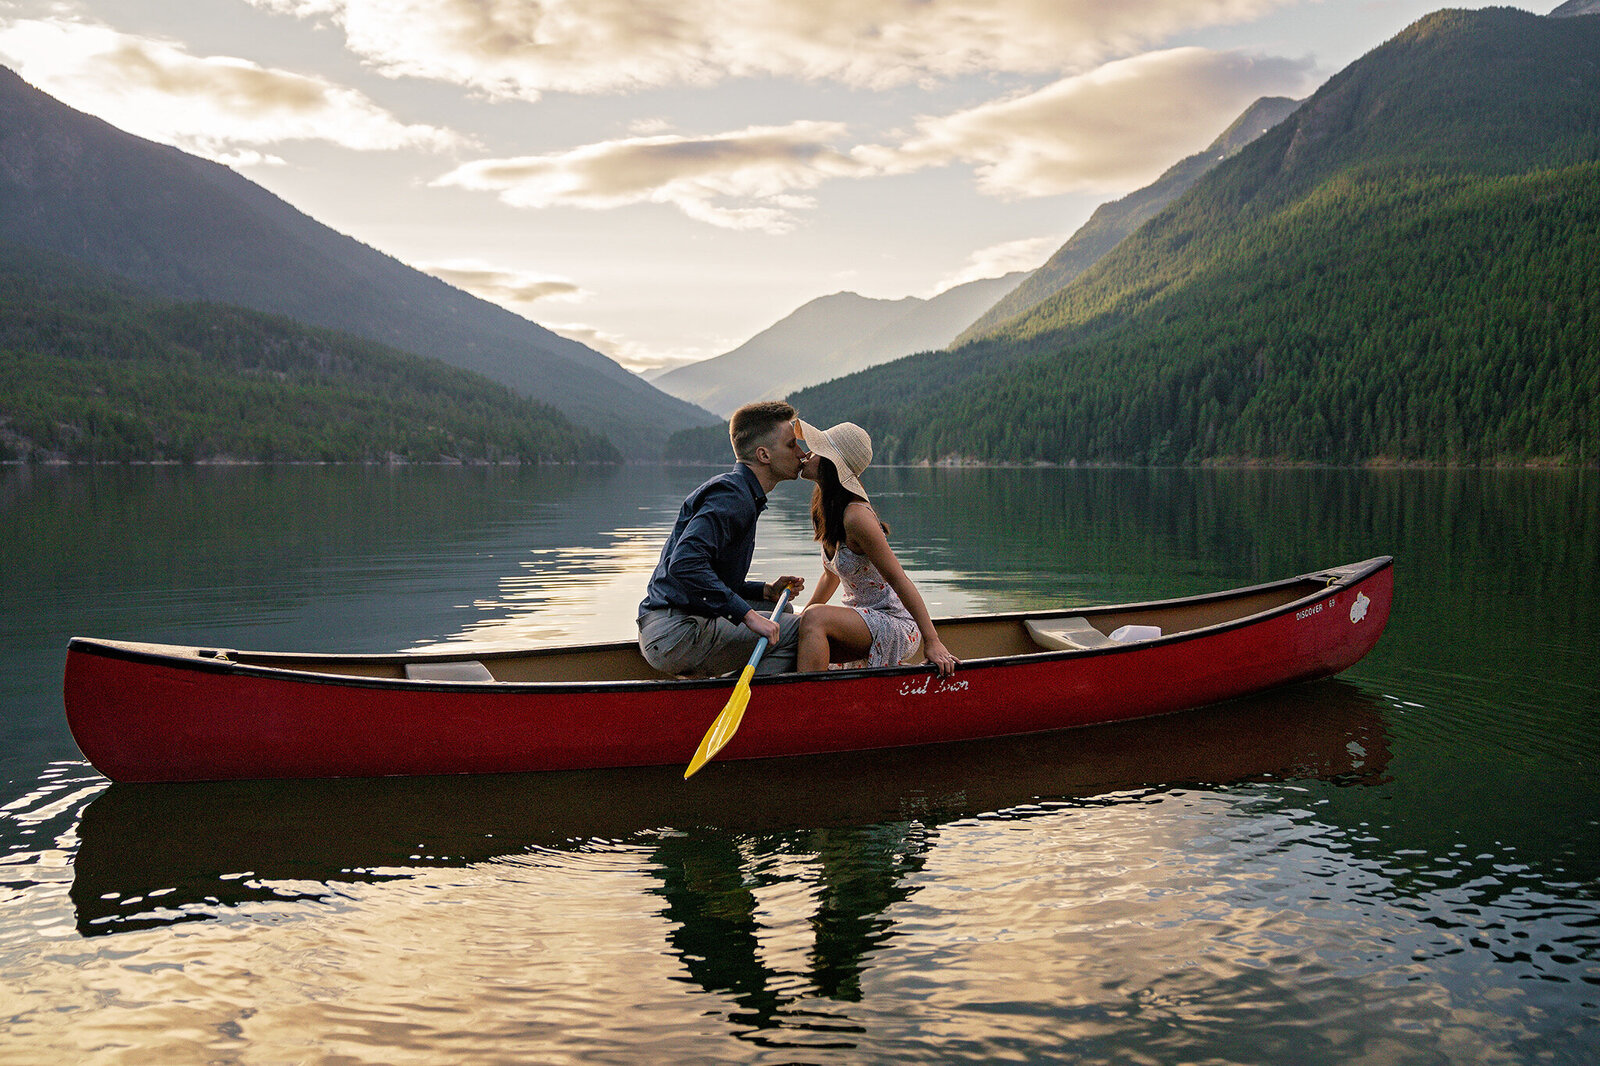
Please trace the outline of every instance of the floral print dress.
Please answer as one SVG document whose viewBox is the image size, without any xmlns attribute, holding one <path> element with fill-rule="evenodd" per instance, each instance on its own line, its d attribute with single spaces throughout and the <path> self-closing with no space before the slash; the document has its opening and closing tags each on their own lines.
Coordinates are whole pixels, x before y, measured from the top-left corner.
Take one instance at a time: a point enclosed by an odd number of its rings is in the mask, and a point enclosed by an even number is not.
<svg viewBox="0 0 1600 1066">
<path fill-rule="evenodd" d="M 840 664 L 841 668 L 892 666 L 898 664 L 917 650 L 921 639 L 918 627 L 898 596 L 868 558 L 851 550 L 847 544 L 840 543 L 832 559 L 823 549 L 823 565 L 827 571 L 837 576 L 844 591 L 841 603 L 861 614 L 872 636 L 872 643 L 866 659 Z"/>
</svg>

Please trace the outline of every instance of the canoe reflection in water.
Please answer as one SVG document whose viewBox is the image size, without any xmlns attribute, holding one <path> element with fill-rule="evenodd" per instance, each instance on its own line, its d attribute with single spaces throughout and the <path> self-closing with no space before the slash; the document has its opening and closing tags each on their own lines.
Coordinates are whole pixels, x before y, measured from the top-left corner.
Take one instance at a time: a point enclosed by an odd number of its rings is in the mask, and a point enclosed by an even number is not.
<svg viewBox="0 0 1600 1066">
<path fill-rule="evenodd" d="M 678 767 L 458 777 L 113 785 L 91 803 L 81 819 L 72 894 L 79 931 L 88 936 L 218 917 L 239 904 L 337 898 L 337 885 L 407 878 L 423 868 L 460 867 L 539 849 L 576 851 L 620 843 L 648 850 L 639 865 L 658 880 L 675 950 L 699 984 L 733 993 L 759 1014 L 763 972 L 756 958 L 752 855 L 807 858 L 818 872 L 814 983 L 823 995 L 853 999 L 862 958 L 885 936 L 887 907 L 908 896 L 907 877 L 921 867 L 933 827 L 981 813 L 1026 818 L 1039 802 L 1089 800 L 1112 793 L 1304 778 L 1359 785 L 1379 780 L 1390 758 L 1381 705 L 1352 683 L 1327 679 L 1217 707 L 1128 723 L 964 744 L 731 764 L 687 787 Z"/>
</svg>

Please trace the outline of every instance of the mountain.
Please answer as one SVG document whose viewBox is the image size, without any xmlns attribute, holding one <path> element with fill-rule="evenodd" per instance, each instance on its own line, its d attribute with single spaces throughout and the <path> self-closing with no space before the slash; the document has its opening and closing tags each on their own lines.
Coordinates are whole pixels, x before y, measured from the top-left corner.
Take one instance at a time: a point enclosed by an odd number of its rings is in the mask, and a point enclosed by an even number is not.
<svg viewBox="0 0 1600 1066">
<path fill-rule="evenodd" d="M 1161 462 L 1243 461 L 1480 463 L 1542 461 L 1594 463 L 1600 446 L 1600 173 L 1600 17 L 1544 18 L 1510 8 L 1430 14 L 1337 74 L 1284 122 L 1217 167 L 1060 292 L 978 342 L 894 362 L 791 396 L 811 421 L 853 419 L 874 433 L 882 461 Z"/>
<path fill-rule="evenodd" d="M 812 300 L 733 350 L 707 360 L 670 371 L 653 381 L 662 390 L 725 416 L 747 401 L 785 397 L 792 391 L 920 351 L 943 348 L 988 307 L 1020 283 L 1026 274 L 1015 273 L 956 286 L 931 298 L 872 299 L 847 291 Z"/>
<path fill-rule="evenodd" d="M 54 100 L 0 67 L 0 239 L 67 255 L 176 299 L 217 301 L 287 316 L 464 367 L 548 402 L 581 424 L 600 430 L 630 450 L 654 451 L 673 430 L 714 421 L 709 414 L 659 391 L 591 349 L 453 287 L 324 226 L 227 168 L 126 133 Z"/>
<path fill-rule="evenodd" d="M 569 423 L 557 410 L 469 371 L 275 315 L 214 303 L 176 301 L 154 295 L 133 283 L 52 253 L 0 241 L 0 461 L 416 461 L 619 462 L 622 457 L 607 439 Z"/>
<path fill-rule="evenodd" d="M 1060 291 L 1146 221 L 1153 217 L 1214 167 L 1284 120 L 1300 103 L 1285 97 L 1266 97 L 1255 102 L 1204 150 L 1174 164 L 1150 185 L 1097 208 L 1088 221 L 1044 264 L 967 328 L 954 342 L 958 345 L 982 337 L 1008 319 L 1023 312 Z"/>
</svg>

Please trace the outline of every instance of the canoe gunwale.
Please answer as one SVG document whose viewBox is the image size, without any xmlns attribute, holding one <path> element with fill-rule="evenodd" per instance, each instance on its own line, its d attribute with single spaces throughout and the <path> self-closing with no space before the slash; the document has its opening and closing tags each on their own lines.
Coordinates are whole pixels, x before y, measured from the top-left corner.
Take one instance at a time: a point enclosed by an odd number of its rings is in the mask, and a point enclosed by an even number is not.
<svg viewBox="0 0 1600 1066">
<path fill-rule="evenodd" d="M 633 678 L 609 680 L 445 681 L 322 672 L 233 659 L 241 653 L 256 659 L 388 666 L 416 662 L 484 661 L 536 658 L 542 654 L 598 653 L 633 647 L 631 641 L 546 648 L 431 651 L 364 654 L 235 651 L 75 637 L 69 641 L 68 652 L 210 674 L 268 678 L 302 684 L 412 692 L 491 693 L 679 692 L 729 687 L 736 676 L 705 678 Z M 1041 611 L 1023 611 L 936 619 L 934 624 L 997 623 L 1163 610 L 1243 598 L 1325 578 L 1326 583 L 1280 605 L 1205 626 L 1149 639 L 1083 649 L 1050 650 L 962 659 L 961 671 L 1135 653 L 1153 648 L 1169 647 L 1253 626 L 1299 610 L 1341 590 L 1356 585 L 1393 566 L 1392 556 L 1379 556 L 1357 563 L 1323 569 L 1266 583 L 1168 599 Z M 831 670 L 825 674 L 793 673 L 756 676 L 752 687 L 760 687 L 873 677 L 926 676 L 934 670 L 927 662 L 886 667 Z"/>
</svg>

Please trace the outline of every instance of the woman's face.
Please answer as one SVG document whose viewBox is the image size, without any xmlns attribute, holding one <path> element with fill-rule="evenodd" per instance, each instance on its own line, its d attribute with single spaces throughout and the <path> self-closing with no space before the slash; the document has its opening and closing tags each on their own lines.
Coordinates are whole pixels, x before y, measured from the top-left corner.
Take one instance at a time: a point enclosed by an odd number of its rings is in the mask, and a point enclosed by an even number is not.
<svg viewBox="0 0 1600 1066">
<path fill-rule="evenodd" d="M 815 452 L 808 452 L 801 461 L 800 476 L 806 480 L 817 481 L 819 474 L 819 464 L 822 458 Z"/>
</svg>

